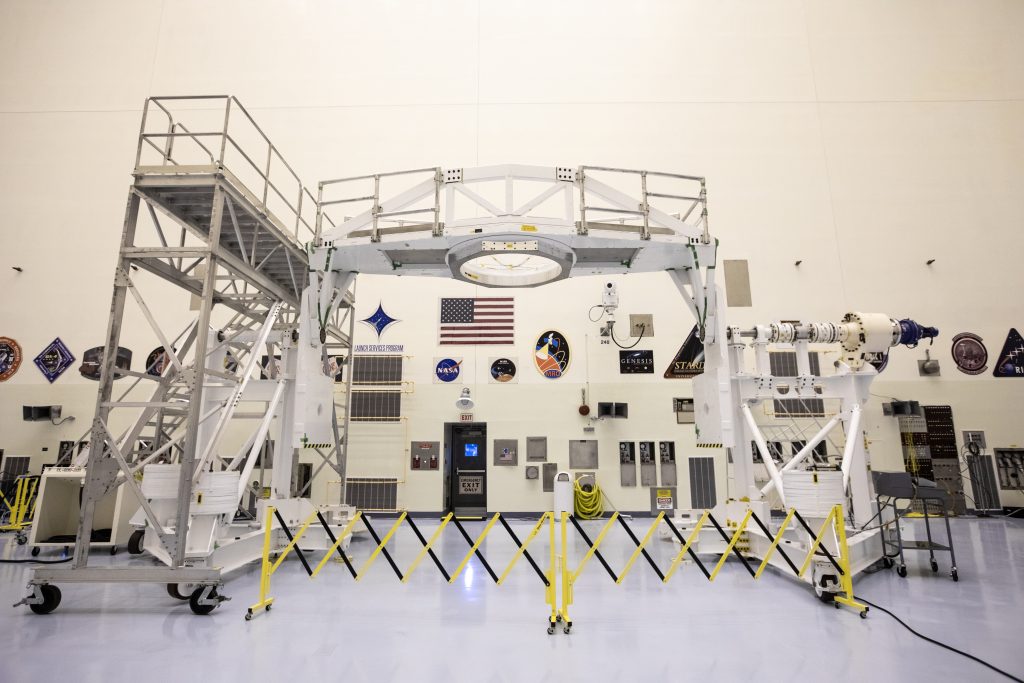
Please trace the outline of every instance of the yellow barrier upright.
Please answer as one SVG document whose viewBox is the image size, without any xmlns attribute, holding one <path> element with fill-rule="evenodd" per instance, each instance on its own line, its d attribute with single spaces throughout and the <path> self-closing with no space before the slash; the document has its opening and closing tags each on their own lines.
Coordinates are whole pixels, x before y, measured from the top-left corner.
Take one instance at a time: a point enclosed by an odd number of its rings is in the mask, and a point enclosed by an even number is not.
<svg viewBox="0 0 1024 683">
<path fill-rule="evenodd" d="M 0 499 L 8 510 L 8 523 L 0 527 L 0 531 L 20 531 L 31 524 L 35 501 L 35 495 L 39 482 L 39 476 L 26 476 L 17 477 L 14 501 L 10 502 L 0 491 Z M 21 539 L 20 544 L 25 542 Z"/>
</svg>

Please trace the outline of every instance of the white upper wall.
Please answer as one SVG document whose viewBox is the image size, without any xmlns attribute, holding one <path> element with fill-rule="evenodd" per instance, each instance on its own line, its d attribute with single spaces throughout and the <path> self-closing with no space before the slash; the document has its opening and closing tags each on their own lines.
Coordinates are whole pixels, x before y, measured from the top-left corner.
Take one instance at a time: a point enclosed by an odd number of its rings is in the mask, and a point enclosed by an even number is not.
<svg viewBox="0 0 1024 683">
<path fill-rule="evenodd" d="M 77 355 L 102 340 L 142 104 L 149 95 L 230 93 L 239 97 L 306 182 L 377 170 L 514 162 L 569 165 L 588 163 L 697 173 L 708 177 L 710 222 L 724 258 L 749 258 L 755 307 L 727 312 L 734 325 L 781 318 L 833 319 L 848 310 L 877 310 L 938 326 L 943 334 L 933 351 L 943 364 L 941 378 L 918 379 L 916 365 L 923 351 L 898 351 L 875 393 L 954 405 L 956 427 L 984 429 L 991 445 L 1024 444 L 1018 417 L 1024 404 L 1024 381 L 960 374 L 949 359 L 949 339 L 959 331 L 977 332 L 996 356 L 1010 326 L 1024 329 L 1020 256 L 1024 248 L 1024 4 L 1011 0 L 877 0 L 861 2 L 335 2 L 331 1 L 1 2 L 0 7 L 0 186 L 4 264 L 0 271 L 0 334 L 19 339 L 27 356 L 20 372 L 0 387 L 0 449 L 32 453 L 83 432 L 91 415 L 96 386 L 72 370 L 51 387 L 30 361 L 54 336 L 61 336 Z M 656 376 L 641 390 L 670 396 L 680 390 L 657 379 L 691 324 L 682 306 L 674 319 L 667 279 L 651 276 L 633 280 L 622 312 L 656 312 Z M 597 289 L 576 283 L 522 294 L 517 356 L 526 361 L 533 332 L 546 325 L 535 304 L 563 290 L 575 296 L 563 315 L 565 332 L 578 340 L 597 329 L 582 318 Z M 359 313 L 381 298 L 399 304 L 421 290 L 402 280 L 373 280 L 361 285 Z M 60 427 L 20 422 L 22 403 L 61 403 L 81 421 Z M 139 331 L 125 336 L 139 363 L 156 341 Z M 431 291 L 426 307 L 462 288 L 450 283 Z M 411 343 L 418 362 L 436 355 L 432 342 Z M 423 430 L 444 417 L 423 415 Z"/>
</svg>

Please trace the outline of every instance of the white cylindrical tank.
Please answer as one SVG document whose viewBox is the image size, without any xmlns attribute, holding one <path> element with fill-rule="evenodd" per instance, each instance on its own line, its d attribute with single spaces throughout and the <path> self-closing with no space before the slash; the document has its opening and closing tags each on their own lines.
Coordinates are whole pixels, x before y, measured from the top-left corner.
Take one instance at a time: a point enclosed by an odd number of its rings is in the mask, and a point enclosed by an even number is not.
<svg viewBox="0 0 1024 683">
<path fill-rule="evenodd" d="M 556 516 L 556 520 L 560 518 L 563 511 L 571 515 L 574 511 L 574 483 L 570 472 L 561 471 L 556 474 L 554 482 L 554 492 L 553 511 Z"/>
</svg>

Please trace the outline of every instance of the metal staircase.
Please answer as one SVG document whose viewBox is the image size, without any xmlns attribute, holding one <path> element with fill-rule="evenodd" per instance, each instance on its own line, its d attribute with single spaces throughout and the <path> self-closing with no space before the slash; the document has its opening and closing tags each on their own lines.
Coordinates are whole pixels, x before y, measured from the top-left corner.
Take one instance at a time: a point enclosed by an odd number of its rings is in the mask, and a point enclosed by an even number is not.
<svg viewBox="0 0 1024 683">
<path fill-rule="evenodd" d="M 309 261 L 306 244 L 316 238 L 319 210 L 314 197 L 240 103 L 232 96 L 149 98 L 145 105 L 114 280 L 113 292 L 73 564 L 70 569 L 39 569 L 32 580 L 36 586 L 56 581 L 134 581 L 213 586 L 220 582 L 220 568 L 187 566 L 186 551 L 193 487 L 201 469 L 236 470 L 262 446 L 275 415 L 288 420 L 280 382 L 273 358 L 296 340 L 303 289 L 309 285 Z M 168 567 L 89 567 L 89 542 L 96 503 L 113 489 L 124 484 L 134 491 L 167 559 Z M 181 476 L 173 524 L 162 523 L 142 494 L 137 479 L 145 465 L 158 462 L 178 463 L 193 476 Z M 139 316 L 125 313 L 135 307 L 167 356 L 162 368 L 135 371 L 114 367 L 124 325 L 139 325 Z M 354 296 L 350 289 L 324 325 L 329 352 L 350 368 Z M 317 448 L 323 466 L 330 465 L 344 481 L 350 382 L 335 416 L 335 444 L 329 454 Z M 250 433 L 239 448 L 225 446 L 225 433 Z M 187 315 L 167 304 L 171 301 L 189 302 Z M 123 392 L 114 382 L 132 380 Z M 201 599 L 214 599 L 208 590 Z"/>
</svg>

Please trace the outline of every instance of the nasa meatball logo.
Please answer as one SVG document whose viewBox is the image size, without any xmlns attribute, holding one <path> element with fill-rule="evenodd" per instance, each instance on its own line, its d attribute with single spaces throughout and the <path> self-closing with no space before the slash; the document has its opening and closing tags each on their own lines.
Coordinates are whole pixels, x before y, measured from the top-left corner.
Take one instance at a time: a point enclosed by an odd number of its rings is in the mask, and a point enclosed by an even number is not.
<svg viewBox="0 0 1024 683">
<path fill-rule="evenodd" d="M 435 375 L 438 380 L 445 383 L 454 382 L 459 376 L 462 361 L 450 358 L 444 358 L 437 362 L 435 369 Z"/>
<path fill-rule="evenodd" d="M 515 364 L 511 359 L 505 358 L 500 358 L 493 361 L 490 367 L 491 376 L 496 382 L 503 383 L 511 382 L 515 377 L 517 369 Z"/>
<path fill-rule="evenodd" d="M 22 361 L 22 351 L 20 345 L 14 339 L 6 337 L 0 337 L 0 381 L 5 381 L 15 374 L 19 368 Z"/>
<path fill-rule="evenodd" d="M 559 332 L 550 330 L 543 333 L 537 340 L 534 358 L 535 364 L 539 372 L 548 379 L 556 379 L 564 375 L 570 363 L 570 351 L 567 339 Z"/>
<path fill-rule="evenodd" d="M 955 335 L 952 341 L 951 354 L 958 369 L 968 375 L 979 375 L 987 369 L 988 353 L 981 337 L 972 333 L 966 332 Z"/>
</svg>

